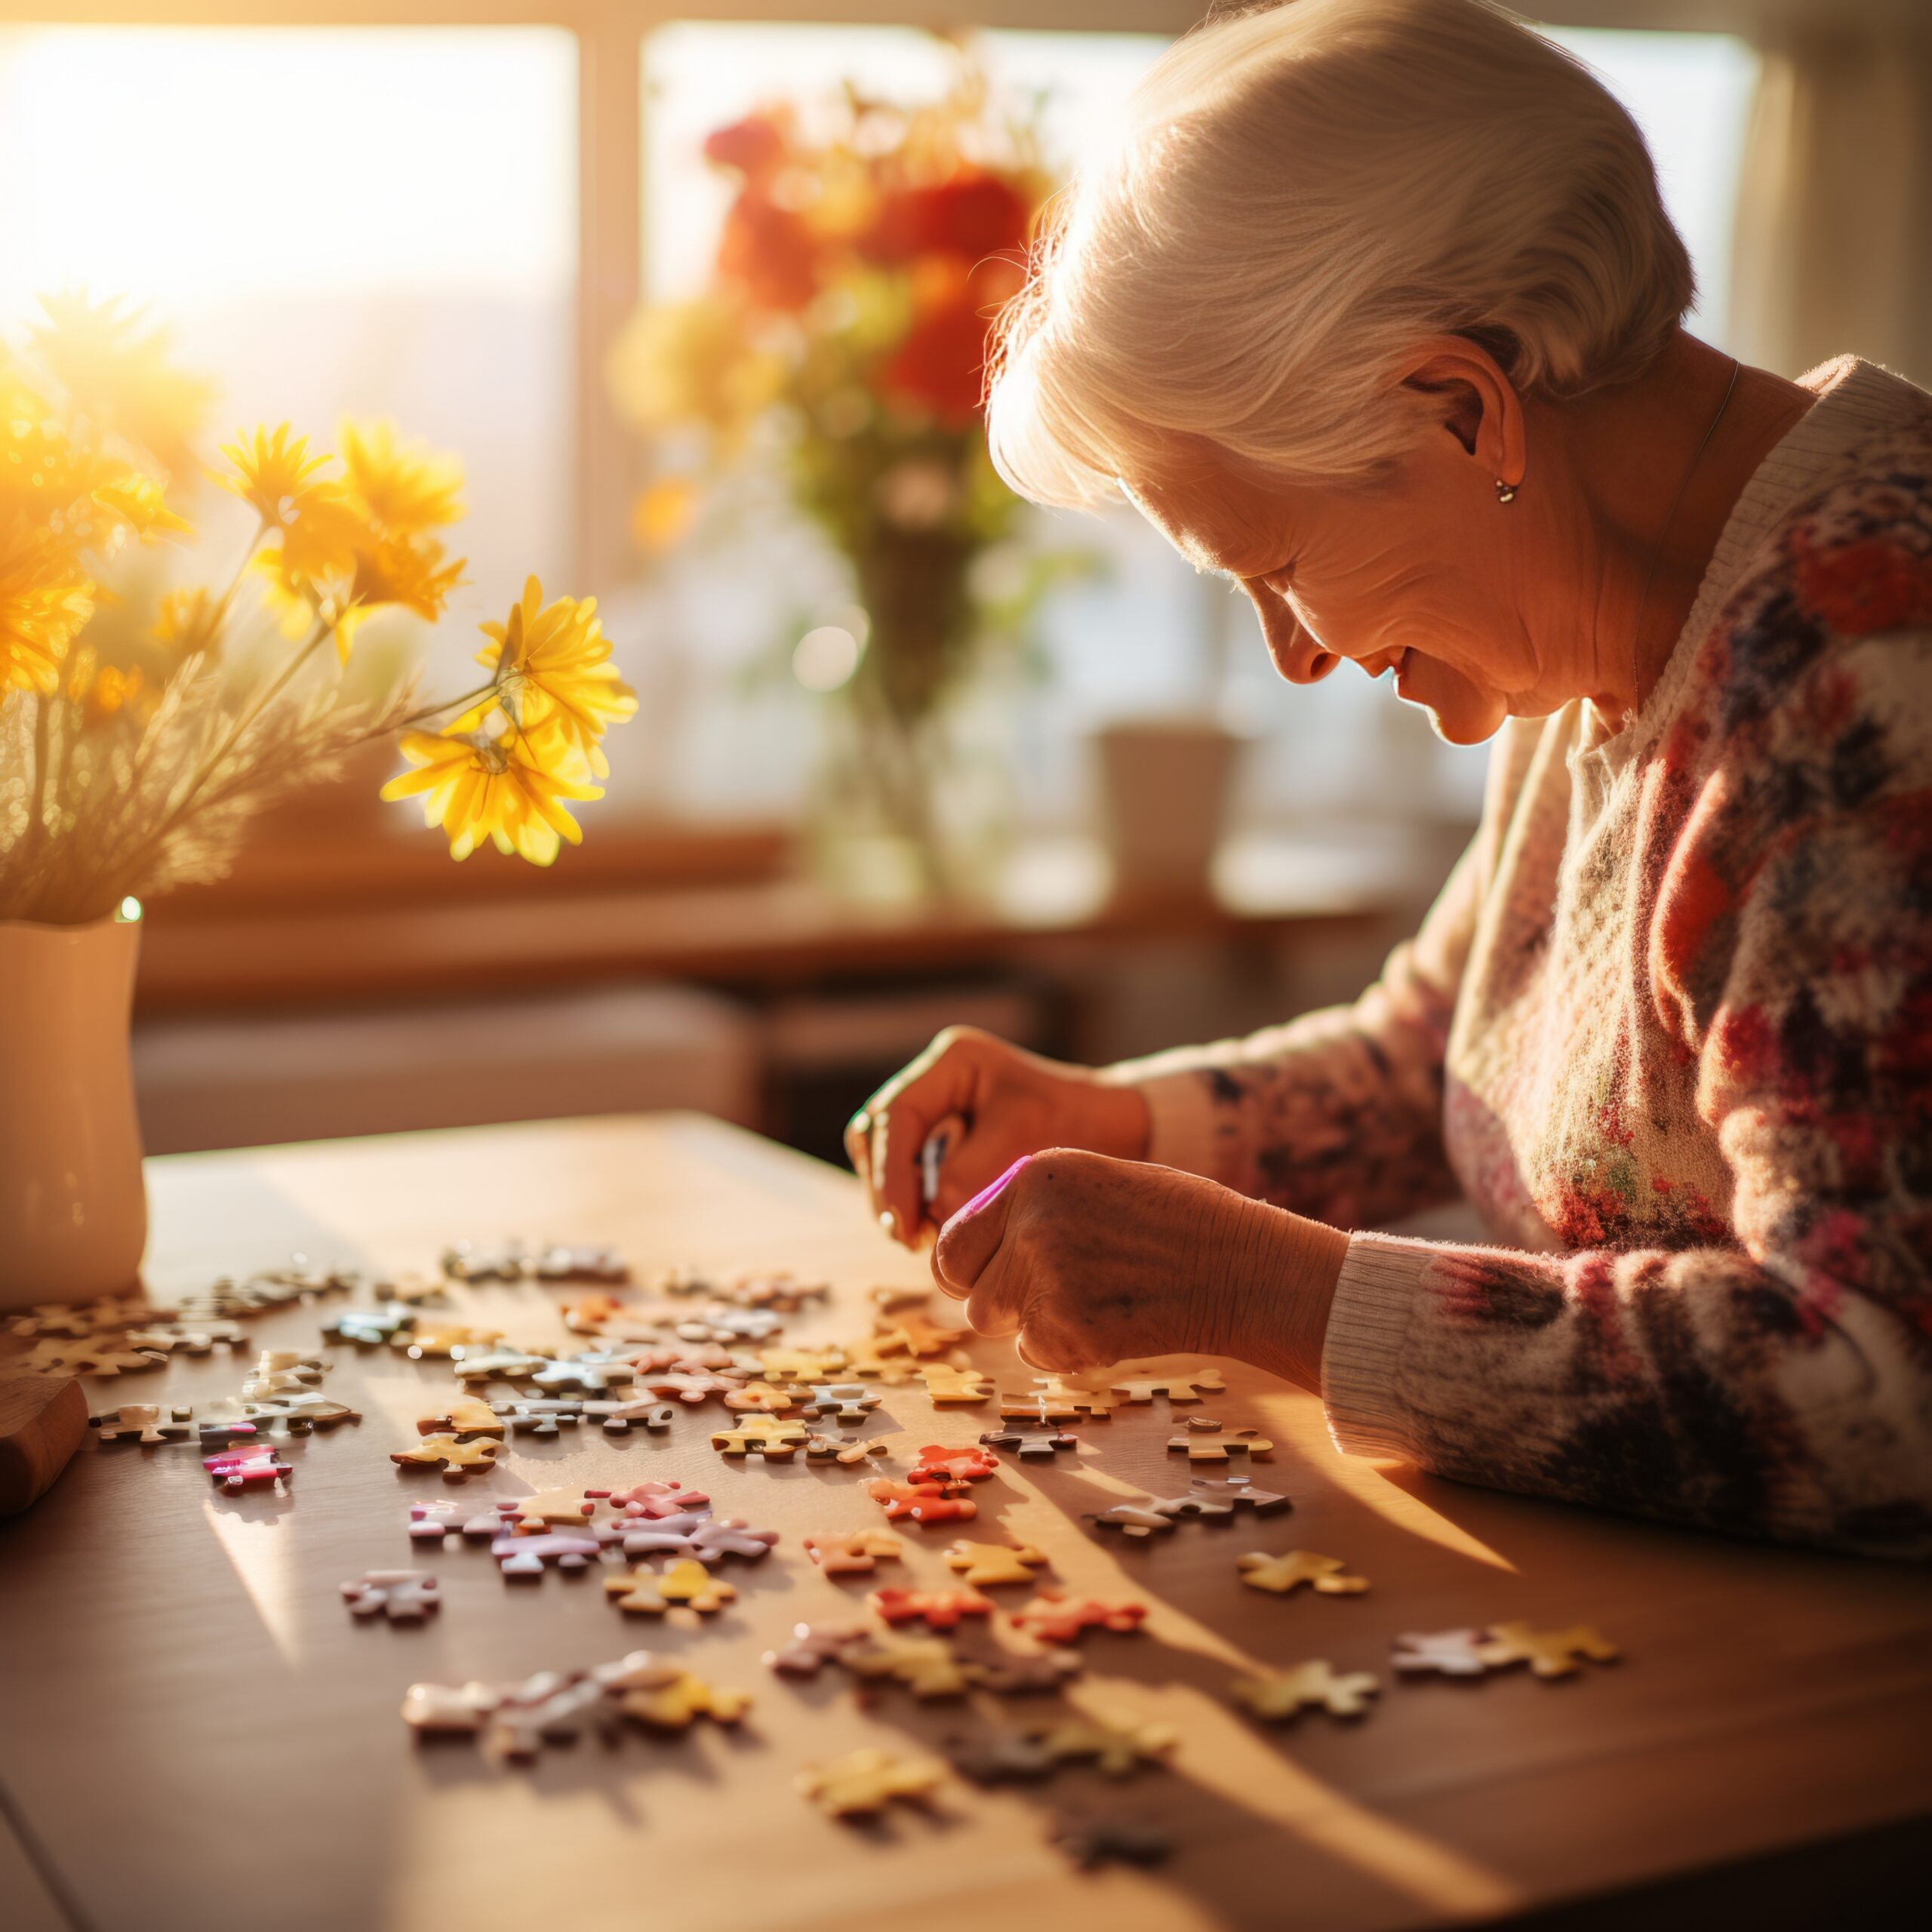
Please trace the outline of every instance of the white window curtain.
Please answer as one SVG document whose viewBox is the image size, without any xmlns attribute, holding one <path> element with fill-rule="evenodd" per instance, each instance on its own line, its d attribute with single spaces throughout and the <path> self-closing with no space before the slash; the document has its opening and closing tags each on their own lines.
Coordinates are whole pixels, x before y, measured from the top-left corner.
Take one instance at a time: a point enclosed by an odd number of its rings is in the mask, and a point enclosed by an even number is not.
<svg viewBox="0 0 1932 1932">
<path fill-rule="evenodd" d="M 1737 214 L 1731 309 L 1733 342 L 1743 359 L 1792 377 L 1834 355 L 1851 351 L 1932 386 L 1932 24 L 1897 29 L 1806 30 L 1767 43 L 1746 144 Z"/>
</svg>

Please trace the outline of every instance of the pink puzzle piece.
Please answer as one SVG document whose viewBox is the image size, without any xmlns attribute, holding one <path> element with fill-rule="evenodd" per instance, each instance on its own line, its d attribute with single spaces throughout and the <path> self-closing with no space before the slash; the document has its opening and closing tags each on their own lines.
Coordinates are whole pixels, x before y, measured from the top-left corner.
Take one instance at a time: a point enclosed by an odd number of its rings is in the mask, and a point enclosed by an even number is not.
<svg viewBox="0 0 1932 1932">
<path fill-rule="evenodd" d="M 370 1570 L 360 1580 L 343 1583 L 340 1590 L 353 1615 L 359 1620 L 383 1616 L 390 1622 L 420 1622 L 441 1606 L 435 1575 L 418 1570 Z"/>
<path fill-rule="evenodd" d="M 463 1506 L 452 1501 L 417 1503 L 410 1507 L 408 1534 L 412 1540 L 441 1543 L 447 1534 L 459 1527 L 462 1517 Z"/>
<path fill-rule="evenodd" d="M 292 1466 L 281 1459 L 278 1451 L 272 1448 L 229 1451 L 203 1460 L 203 1466 L 214 1481 L 226 1491 L 237 1494 L 251 1487 L 271 1487 L 285 1482 L 294 1473 Z"/>
<path fill-rule="evenodd" d="M 580 1571 L 595 1562 L 602 1546 L 595 1535 L 552 1534 L 500 1536 L 491 1546 L 491 1554 L 498 1559 L 502 1574 L 506 1578 L 541 1578 L 547 1560 L 562 1571 Z"/>
<path fill-rule="evenodd" d="M 687 1488 L 676 1480 L 654 1480 L 643 1481 L 628 1488 L 613 1490 L 608 1497 L 612 1507 L 624 1514 L 648 1518 L 659 1518 L 708 1509 L 711 1500 L 706 1492 Z"/>
<path fill-rule="evenodd" d="M 743 1519 L 703 1517 L 687 1515 L 654 1521 L 645 1521 L 624 1526 L 622 1540 L 625 1555 L 633 1558 L 663 1554 L 692 1557 L 707 1564 L 733 1555 L 751 1561 L 763 1558 L 780 1538 L 776 1530 L 751 1530 Z"/>
</svg>

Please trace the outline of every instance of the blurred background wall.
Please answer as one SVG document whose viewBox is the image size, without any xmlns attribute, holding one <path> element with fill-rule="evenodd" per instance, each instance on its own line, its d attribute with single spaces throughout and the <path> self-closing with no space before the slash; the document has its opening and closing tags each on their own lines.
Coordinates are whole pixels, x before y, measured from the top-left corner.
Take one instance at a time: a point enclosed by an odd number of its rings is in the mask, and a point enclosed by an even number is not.
<svg viewBox="0 0 1932 1932">
<path fill-rule="evenodd" d="M 180 358 L 216 385 L 209 443 L 263 418 L 326 434 L 343 415 L 389 417 L 466 465 L 468 580 L 434 640 L 372 625 L 358 675 L 391 677 L 428 651 L 451 667 L 533 569 L 552 587 L 597 593 L 641 715 L 614 738 L 609 797 L 584 811 L 589 842 L 543 873 L 486 851 L 460 867 L 401 811 L 374 802 L 383 764 L 281 811 L 229 879 L 149 908 L 135 1043 L 145 1128 L 153 1151 L 568 1112 L 694 1105 L 830 1153 L 851 1108 L 943 1023 L 964 1019 L 1089 1060 L 1241 1029 L 1355 991 L 1425 906 L 1474 822 L 1484 755 L 1439 745 L 1420 715 L 1349 671 L 1308 690 L 1275 679 L 1244 599 L 1185 568 L 1126 510 L 1095 521 L 1029 513 L 1021 549 L 1092 554 L 1033 614 L 1026 674 L 984 680 L 960 724 L 998 794 L 999 832 L 969 885 L 937 895 L 823 862 L 814 817 L 844 638 L 865 642 L 850 574 L 753 463 L 700 541 L 641 543 L 635 513 L 651 457 L 612 402 L 606 363 L 639 302 L 677 300 L 703 286 L 733 186 L 700 152 L 709 131 L 774 103 L 856 88 L 912 105 L 944 93 L 953 57 L 930 29 L 970 29 L 989 81 L 1035 116 L 1045 163 L 1063 170 L 1195 9 L 1149 0 L 641 6 L 574 0 L 226 0 L 22 7 L 0 6 L 0 334 L 24 327 L 41 291 L 125 292 L 172 327 Z M 1699 272 L 1698 334 L 1788 375 L 1847 349 L 1932 382 L 1932 10 L 1918 0 L 1552 0 L 1537 16 L 1620 94 L 1645 133 Z M 1149 870 L 1136 859 L 1132 805 L 1178 797 L 1178 741 L 1121 727 L 1185 719 L 1231 746 L 1209 851 Z"/>
</svg>

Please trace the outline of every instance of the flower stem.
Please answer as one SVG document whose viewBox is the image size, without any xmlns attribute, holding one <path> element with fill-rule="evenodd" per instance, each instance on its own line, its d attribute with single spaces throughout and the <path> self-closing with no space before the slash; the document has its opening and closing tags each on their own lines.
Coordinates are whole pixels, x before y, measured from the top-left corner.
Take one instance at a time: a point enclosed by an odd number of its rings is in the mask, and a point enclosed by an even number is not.
<svg viewBox="0 0 1932 1932">
<path fill-rule="evenodd" d="M 321 645 L 333 635 L 336 624 L 318 617 L 316 629 L 251 707 L 244 711 L 228 730 L 215 752 L 203 761 L 177 802 L 164 815 L 160 823 L 125 860 L 124 890 L 131 892 L 138 890 L 140 866 L 181 825 L 247 731 Z"/>
<path fill-rule="evenodd" d="M 435 701 L 395 721 L 392 728 L 401 730 L 426 721 L 443 712 L 466 707 L 491 694 L 497 688 L 494 679 L 474 691 L 454 697 Z"/>
</svg>

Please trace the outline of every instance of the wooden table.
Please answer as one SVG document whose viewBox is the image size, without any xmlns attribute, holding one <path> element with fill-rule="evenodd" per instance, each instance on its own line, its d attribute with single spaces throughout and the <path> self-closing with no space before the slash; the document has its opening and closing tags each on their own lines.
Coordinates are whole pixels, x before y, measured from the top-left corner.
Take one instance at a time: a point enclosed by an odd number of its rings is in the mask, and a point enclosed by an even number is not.
<svg viewBox="0 0 1932 1932">
<path fill-rule="evenodd" d="M 292 1444 L 290 1496 L 224 1499 L 186 1448 L 85 1450 L 41 1505 L 0 1533 L 1 1777 L 13 1838 L 0 1831 L 0 1921 L 143 1932 L 258 1924 L 289 1932 L 512 1932 L 542 1925 L 768 1932 L 774 1927 L 1407 1927 L 1493 1918 L 1777 1852 L 1758 1924 L 1788 1924 L 1835 1869 L 1884 1876 L 1918 1848 L 1932 1793 L 1932 1584 L 1922 1571 L 1758 1549 L 1512 1500 L 1334 1455 L 1315 1403 L 1232 1364 L 1216 1412 L 1276 1439 L 1267 1479 L 1294 1497 L 1294 1515 L 1225 1533 L 1192 1524 L 1146 1548 L 1091 1534 L 1081 1512 L 1183 1481 L 1161 1404 L 1090 1427 L 1077 1465 L 1008 1469 L 980 1488 L 977 1534 L 1037 1543 L 1070 1589 L 1152 1603 L 1147 1635 L 1089 1637 L 1076 1704 L 1174 1722 L 1183 1735 L 1171 1767 L 1115 1786 L 1084 1771 L 998 1792 L 949 1786 L 940 1813 L 856 1830 L 824 1820 L 790 1789 L 797 1766 L 867 1744 L 912 1749 L 984 1728 L 992 1713 L 883 1695 L 863 1711 L 844 1682 L 780 1681 L 758 1658 L 795 1620 L 849 1618 L 857 1597 L 804 1561 L 801 1533 L 877 1522 L 849 1469 L 728 1465 L 706 1444 L 717 1411 L 692 1412 L 666 1438 L 518 1439 L 497 1474 L 457 1487 L 399 1472 L 387 1458 L 451 1382 L 446 1366 L 343 1347 L 326 1386 L 366 1411 L 361 1426 Z M 921 1267 L 868 1229 L 849 1178 L 714 1124 L 684 1119 L 558 1124 L 153 1161 L 153 1285 L 165 1291 L 286 1255 L 421 1269 L 455 1235 L 612 1240 L 646 1271 L 674 1261 L 823 1273 L 840 1286 L 835 1314 L 791 1324 L 795 1340 L 854 1334 L 871 1282 L 918 1281 Z M 507 1586 L 478 1548 L 438 1557 L 447 1607 L 425 1629 L 352 1623 L 336 1586 L 369 1567 L 409 1564 L 406 1501 L 637 1480 L 648 1473 L 701 1483 L 726 1511 L 783 1532 L 770 1561 L 731 1571 L 740 1601 L 701 1630 L 623 1620 L 590 1579 Z M 554 1751 L 533 1768 L 497 1767 L 464 1741 L 419 1746 L 396 1715 L 405 1685 L 592 1663 L 648 1644 L 758 1697 L 746 1730 Z M 1515 1617 L 1598 1621 L 1626 1659 L 1570 1682 L 1390 1681 L 1392 1635 Z M 1238 1667 L 1315 1657 L 1385 1677 L 1381 1703 L 1364 1722 L 1257 1727 L 1223 1701 Z M 1180 1843 L 1165 1869 L 1075 1875 L 1046 1836 L 1063 1812 L 1160 1819 Z M 1364 1598 L 1275 1599 L 1237 1583 L 1236 1553 L 1295 1545 L 1340 1555 L 1374 1584 Z M 238 1364 L 216 1357 L 89 1389 L 93 1401 L 210 1399 L 238 1384 Z M 992 1418 L 892 1389 L 894 1449 L 972 1441 Z M 561 1340 L 555 1290 L 479 1287 L 462 1298 L 515 1339 Z M 314 1346 L 327 1302 L 261 1321 L 259 1343 Z M 908 1581 L 945 1582 L 941 1535 L 912 1532 Z M 974 1349 L 1010 1387 L 1024 1382 L 1004 1343 Z M 1824 1841 L 1888 1827 L 1839 1866 Z M 1751 1881 L 1728 1875 L 1718 1897 L 1735 1905 Z"/>
</svg>

